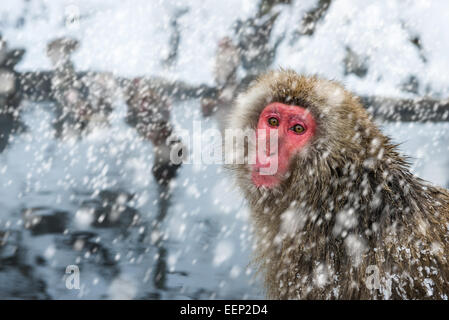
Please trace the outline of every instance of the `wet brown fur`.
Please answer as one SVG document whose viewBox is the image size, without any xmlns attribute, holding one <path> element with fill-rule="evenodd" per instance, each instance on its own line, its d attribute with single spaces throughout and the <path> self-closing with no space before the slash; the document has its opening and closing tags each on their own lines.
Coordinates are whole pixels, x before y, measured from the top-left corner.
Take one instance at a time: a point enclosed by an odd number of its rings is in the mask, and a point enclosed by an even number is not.
<svg viewBox="0 0 449 320">
<path fill-rule="evenodd" d="M 150 84 L 141 79 L 135 79 L 125 92 L 125 97 L 128 108 L 127 111 L 127 123 L 136 127 L 137 131 L 144 137 L 151 140 L 156 145 L 160 145 L 164 144 L 172 132 L 172 126 L 170 122 L 170 105 L 167 97 L 159 94 L 156 89 L 152 88 Z"/>
<path fill-rule="evenodd" d="M 397 146 L 391 143 L 389 138 L 383 135 L 356 98 L 338 83 L 317 78 L 301 76 L 292 71 L 281 70 L 261 76 L 245 93 L 239 96 L 229 119 L 228 128 L 256 128 L 260 112 L 268 104 L 275 101 L 304 107 L 310 110 L 317 122 L 317 133 L 307 146 L 292 159 L 288 176 L 274 189 L 259 189 L 252 184 L 248 165 L 229 165 L 251 208 L 251 215 L 256 235 L 256 246 L 254 261 L 264 279 L 268 299 L 449 299 L 449 191 L 433 186 L 411 174 L 407 160 L 398 153 Z M 379 286 L 372 286 L 374 274 L 378 275 Z"/>
</svg>

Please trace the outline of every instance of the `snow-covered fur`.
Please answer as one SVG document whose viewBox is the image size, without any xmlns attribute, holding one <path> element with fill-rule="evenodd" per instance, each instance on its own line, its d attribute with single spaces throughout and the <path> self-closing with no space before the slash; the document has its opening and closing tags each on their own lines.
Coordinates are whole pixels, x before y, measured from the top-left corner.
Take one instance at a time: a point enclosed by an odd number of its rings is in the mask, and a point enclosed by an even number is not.
<svg viewBox="0 0 449 320">
<path fill-rule="evenodd" d="M 227 128 L 255 129 L 262 109 L 272 101 L 305 107 L 311 112 L 317 123 L 316 133 L 308 145 L 292 158 L 289 173 L 279 186 L 271 189 L 257 188 L 252 183 L 248 164 L 229 165 L 251 208 L 256 237 L 255 262 L 264 277 L 268 298 L 283 299 L 411 299 L 416 298 L 447 299 L 449 295 L 449 191 L 432 186 L 411 174 L 407 160 L 398 153 L 397 149 L 372 121 L 370 116 L 354 96 L 338 83 L 314 77 L 301 76 L 294 72 L 281 70 L 263 75 L 244 93 L 239 96 L 228 119 Z"/>
</svg>

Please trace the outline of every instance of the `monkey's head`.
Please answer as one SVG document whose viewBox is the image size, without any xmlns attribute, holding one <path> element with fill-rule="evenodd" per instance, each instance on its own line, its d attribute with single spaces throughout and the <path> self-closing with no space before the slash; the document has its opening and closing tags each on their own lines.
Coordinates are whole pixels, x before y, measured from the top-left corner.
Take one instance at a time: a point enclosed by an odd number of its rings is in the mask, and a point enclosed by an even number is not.
<svg viewBox="0 0 449 320">
<path fill-rule="evenodd" d="M 152 87 L 145 79 L 136 78 L 125 91 L 125 97 L 128 108 L 127 113 L 127 121 L 130 125 L 135 126 L 137 130 L 141 135 L 150 140 L 155 144 L 158 145 L 165 142 L 168 137 L 172 134 L 172 126 L 169 121 L 170 115 L 170 104 L 167 97 L 158 93 L 157 89 Z"/>
<path fill-rule="evenodd" d="M 57 39 L 53 40 L 47 44 L 47 55 L 51 61 L 54 66 L 58 66 L 62 65 L 70 60 L 71 54 L 76 51 L 79 47 L 79 41 L 75 39 L 62 37 Z"/>
<path fill-rule="evenodd" d="M 368 114 L 355 97 L 347 91 L 338 83 L 313 77 L 302 76 L 292 71 L 281 70 L 263 75 L 244 93 L 239 96 L 228 120 L 228 128 L 248 130 L 255 133 L 244 146 L 245 163 L 229 165 L 237 174 L 239 184 L 248 191 L 275 193 L 280 194 L 289 190 L 307 191 L 326 180 L 332 180 L 332 176 L 345 169 L 353 170 L 357 166 L 374 166 L 386 139 L 371 121 Z M 252 158 L 251 152 L 256 153 Z"/>
</svg>

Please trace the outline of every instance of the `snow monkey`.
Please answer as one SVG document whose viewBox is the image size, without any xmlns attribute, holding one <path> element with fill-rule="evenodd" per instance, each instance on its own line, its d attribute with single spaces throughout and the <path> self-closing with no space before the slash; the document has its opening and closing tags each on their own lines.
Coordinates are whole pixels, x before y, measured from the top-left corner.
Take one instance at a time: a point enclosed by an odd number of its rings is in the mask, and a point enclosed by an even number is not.
<svg viewBox="0 0 449 320">
<path fill-rule="evenodd" d="M 220 130 L 224 128 L 222 119 L 224 119 L 229 112 L 229 110 L 238 88 L 237 72 L 240 62 L 239 50 L 230 37 L 224 37 L 219 41 L 216 53 L 213 70 L 214 80 L 218 90 L 218 95 L 214 98 L 205 98 L 201 99 L 201 106 L 203 117 L 213 116 L 218 121 Z"/>
<path fill-rule="evenodd" d="M 56 108 L 56 112 L 57 120 L 55 124 L 57 132 L 57 136 L 64 135 L 69 132 L 76 133 L 81 133 L 81 131 L 98 126 L 107 125 L 109 116 L 113 110 L 112 103 L 115 98 L 118 85 L 112 73 L 106 72 L 99 73 L 95 72 L 77 73 L 71 60 L 71 56 L 79 47 L 79 42 L 75 39 L 63 37 L 50 41 L 47 46 L 47 55 L 50 59 L 54 69 L 52 73 L 51 86 L 53 95 L 57 103 Z"/>
<path fill-rule="evenodd" d="M 126 120 L 128 124 L 136 128 L 137 132 L 143 137 L 151 141 L 154 147 L 154 164 L 152 170 L 153 175 L 159 184 L 165 184 L 175 177 L 181 163 L 172 163 L 171 154 L 177 150 L 182 153 L 183 147 L 182 142 L 173 135 L 173 126 L 170 120 L 170 104 L 167 97 L 159 93 L 157 88 L 150 81 L 136 77 L 127 87 L 125 91 L 125 98 L 127 106 L 127 113 Z"/>
<path fill-rule="evenodd" d="M 78 49 L 79 43 L 77 40 L 63 37 L 55 39 L 47 44 L 47 55 L 50 59 L 54 69 L 51 80 L 51 87 L 53 95 L 57 103 L 55 108 L 56 120 L 54 124 L 57 137 L 64 136 L 69 133 L 76 133 L 85 128 L 91 115 L 92 107 L 86 99 L 87 91 L 86 87 L 78 78 L 73 64 L 70 59 L 72 53 Z"/>
<path fill-rule="evenodd" d="M 449 299 L 449 191 L 432 185 L 411 174 L 407 157 L 400 156 L 397 147 L 379 129 L 355 96 L 344 89 L 340 84 L 315 77 L 302 76 L 292 71 L 281 70 L 260 76 L 247 90 L 238 97 L 229 116 L 227 129 L 257 129 L 255 136 L 273 131 L 277 133 L 277 148 L 271 148 L 271 134 L 265 140 L 253 139 L 242 146 L 240 151 L 247 156 L 252 147 L 259 150 L 252 163 L 229 165 L 250 206 L 256 238 L 254 263 L 263 276 L 268 298 L 283 299 Z M 263 170 L 277 160 L 277 170 L 268 174 Z"/>
</svg>

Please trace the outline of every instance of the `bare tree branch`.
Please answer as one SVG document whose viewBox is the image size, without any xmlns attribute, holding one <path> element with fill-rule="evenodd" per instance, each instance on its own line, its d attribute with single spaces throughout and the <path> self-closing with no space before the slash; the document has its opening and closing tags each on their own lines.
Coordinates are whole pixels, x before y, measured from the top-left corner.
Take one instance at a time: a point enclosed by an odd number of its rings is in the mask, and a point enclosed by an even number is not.
<svg viewBox="0 0 449 320">
<path fill-rule="evenodd" d="M 449 122 L 449 100 L 440 100 L 424 97 L 425 98 L 408 99 L 377 97 L 362 97 L 361 100 L 362 104 L 373 114 L 374 118 L 381 120 L 388 121 L 415 122 Z"/>
<path fill-rule="evenodd" d="M 361 102 L 375 118 L 385 121 L 422 122 L 449 122 L 449 100 L 432 99 L 427 97 L 412 99 L 392 98 L 376 96 L 361 96 Z M 152 77 L 146 79 L 159 94 L 168 97 L 172 100 L 181 100 L 209 98 L 213 99 L 217 97 L 218 89 L 207 85 L 194 85 L 181 81 L 173 81 L 158 77 Z M 51 82 L 52 72 L 27 72 L 20 74 L 20 90 L 24 99 L 40 102 L 45 101 L 54 101 L 51 90 Z M 132 80 L 125 78 L 118 78 L 117 82 L 122 89 L 132 85 Z M 238 91 L 243 91 L 255 77 L 251 77 L 248 79 L 244 79 L 238 89 Z M 80 78 L 87 75 L 87 72 L 81 72 L 76 74 Z"/>
<path fill-rule="evenodd" d="M 301 35 L 305 35 L 310 36 L 314 34 L 317 25 L 320 20 L 324 18 L 327 12 L 330 7 L 332 0 L 319 0 L 316 6 L 306 13 L 301 23 L 300 30 L 297 32 Z"/>
</svg>

